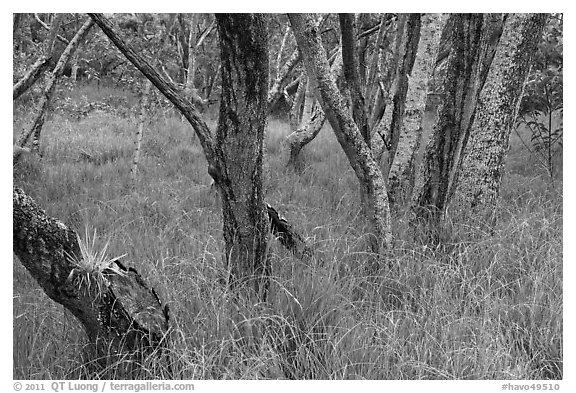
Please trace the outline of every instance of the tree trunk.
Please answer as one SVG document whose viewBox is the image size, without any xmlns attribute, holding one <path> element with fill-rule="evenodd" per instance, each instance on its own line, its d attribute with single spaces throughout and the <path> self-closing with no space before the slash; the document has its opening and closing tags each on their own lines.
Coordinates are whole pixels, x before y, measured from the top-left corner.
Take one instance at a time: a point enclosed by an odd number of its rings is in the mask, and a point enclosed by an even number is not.
<svg viewBox="0 0 576 393">
<path fill-rule="evenodd" d="M 354 14 L 339 14 L 342 40 L 343 71 L 346 82 L 347 89 L 351 97 L 353 118 L 358 127 L 361 134 L 369 148 L 370 146 L 370 132 L 363 93 L 360 84 L 359 66 L 356 47 L 356 31 L 355 18 Z"/>
<path fill-rule="evenodd" d="M 289 18 L 305 63 L 308 75 L 314 81 L 316 94 L 340 144 L 344 151 L 359 181 L 363 194 L 367 196 L 366 205 L 367 214 L 373 228 L 371 239 L 371 245 L 374 252 L 379 252 L 390 245 L 392 240 L 387 192 L 384 180 L 378 166 L 352 117 L 349 114 L 344 100 L 331 76 L 328 61 L 317 26 L 312 17 L 306 14 L 288 14 Z"/>
<path fill-rule="evenodd" d="M 92 20 L 88 19 L 79 30 L 61 55 L 53 71 L 49 74 L 43 94 L 37 108 L 31 124 L 22 131 L 17 143 L 18 147 L 23 148 L 26 144 L 30 136 L 34 133 L 34 150 L 38 151 L 40 134 L 45 119 L 45 115 L 58 78 L 62 75 L 65 65 L 93 24 Z M 20 157 L 21 149 L 15 149 L 13 156 L 13 160 L 16 164 Z"/>
<path fill-rule="evenodd" d="M 140 159 L 141 144 L 143 137 L 144 124 L 146 119 L 148 101 L 151 89 L 152 84 L 148 79 L 145 84 L 141 99 L 141 105 L 138 123 L 134 141 L 135 147 L 133 158 L 133 161 L 130 173 L 133 185 L 136 181 L 136 177 L 138 166 Z"/>
<path fill-rule="evenodd" d="M 451 14 L 452 28 L 449 34 L 449 43 L 450 51 L 447 61 L 447 71 L 442 84 L 444 100 L 438 110 L 438 117 L 431 140 L 426 149 L 421 168 L 421 175 L 413 197 L 412 208 L 416 218 L 428 220 L 434 225 L 438 224 L 453 193 L 474 117 L 479 94 L 483 86 L 502 31 L 504 19 L 501 14 Z"/>
<path fill-rule="evenodd" d="M 305 71 L 302 71 L 300 78 L 300 83 L 298 84 L 298 88 L 296 92 L 290 109 L 289 116 L 289 121 L 291 129 L 295 131 L 300 128 L 302 121 L 302 107 L 304 103 L 306 90 L 309 83 L 309 79 Z"/>
<path fill-rule="evenodd" d="M 287 163 L 287 167 L 293 169 L 296 173 L 300 173 L 304 170 L 305 164 L 301 154 L 302 149 L 316 137 L 324 125 L 326 118 L 325 114 L 319 103 L 316 103 L 308 120 L 302 124 L 298 129 L 294 131 L 286 137 L 286 144 L 289 151 L 289 158 Z M 342 72 L 342 57 L 340 51 L 337 55 L 331 67 L 331 72 L 333 80 L 337 82 Z M 307 86 L 307 91 L 309 87 L 313 94 L 313 84 L 308 79 Z"/>
<path fill-rule="evenodd" d="M 507 20 L 504 32 L 479 100 L 477 114 L 474 121 L 466 156 L 464 160 L 457 191 L 459 205 L 467 211 L 482 210 L 488 208 L 493 211 L 499 192 L 504 169 L 504 160 L 508 147 L 510 134 L 514 126 L 525 82 L 529 72 L 531 62 L 534 57 L 548 14 L 512 14 Z"/>
<path fill-rule="evenodd" d="M 239 228 L 237 235 L 245 239 L 250 236 L 260 239 L 261 234 L 268 234 L 268 226 L 262 233 L 258 216 L 265 207 L 262 203 L 260 208 L 252 204 L 255 198 L 260 198 L 262 194 L 262 186 L 257 184 L 258 177 L 250 178 L 248 184 L 257 188 L 250 193 L 249 200 L 240 200 L 242 196 L 246 197 L 246 184 L 237 184 L 240 179 L 236 177 L 232 183 L 227 171 L 229 166 L 232 176 L 241 171 L 240 175 L 245 180 L 251 167 L 254 176 L 261 175 L 262 153 L 258 159 L 258 149 L 262 149 L 262 140 L 256 140 L 260 132 L 261 120 L 260 107 L 265 105 L 253 99 L 263 81 L 263 75 L 253 75 L 254 70 L 266 69 L 266 80 L 268 61 L 263 64 L 255 64 L 253 55 L 239 59 L 238 54 L 245 54 L 257 49 L 256 54 L 262 57 L 262 47 L 255 48 L 257 42 L 247 41 L 236 49 L 235 44 L 239 36 L 252 37 L 257 33 L 252 30 L 249 34 L 243 31 L 229 32 L 229 20 L 235 17 L 223 16 L 227 25 L 223 32 L 232 36 L 224 39 L 226 65 L 221 61 L 221 67 L 227 76 L 226 82 L 235 84 L 225 87 L 226 93 L 222 95 L 233 105 L 229 109 L 225 104 L 220 107 L 222 121 L 228 122 L 220 126 L 216 134 L 220 141 L 215 142 L 208 127 L 190 101 L 185 98 L 174 85 L 167 81 L 138 53 L 125 42 L 116 32 L 113 24 L 101 14 L 88 14 L 117 47 L 158 89 L 186 118 L 196 133 L 204 152 L 208 165 L 208 172 L 214 180 L 217 187 L 227 193 L 223 197 L 232 205 L 225 214 L 225 233 L 230 226 Z M 241 150 L 242 146 L 226 145 L 225 140 L 241 143 L 254 150 L 239 151 L 240 156 L 232 163 L 224 163 L 221 158 L 233 155 L 232 150 Z M 234 97 L 234 87 L 249 89 L 247 96 L 241 95 Z M 246 16 L 238 16 L 241 22 L 255 19 L 260 21 L 262 17 Z M 231 209 L 249 215 L 236 217 L 229 214 Z M 240 71 L 251 77 L 247 79 L 238 79 Z M 241 192 L 236 193 L 235 186 L 244 187 Z M 242 103 L 251 105 L 248 109 L 240 107 Z M 233 60 L 243 63 L 236 67 Z M 247 165 L 239 160 L 246 157 Z M 236 134 L 233 131 L 242 129 L 242 133 Z M 248 120 L 249 124 L 245 128 L 241 128 Z M 258 266 L 258 270 L 263 270 L 266 266 Z M 260 22 L 253 24 L 257 27 L 261 27 Z M 262 250 L 262 245 L 258 244 L 258 251 Z M 297 249 L 290 250 L 297 255 Z M 255 265 L 250 271 L 256 271 Z M 267 87 L 263 87 L 264 95 Z M 231 223 L 226 221 L 237 219 Z M 259 225 L 251 225 L 250 221 Z"/>
<path fill-rule="evenodd" d="M 13 86 L 13 100 L 15 100 L 23 94 L 32 86 L 33 86 L 43 73 L 44 71 L 48 70 L 53 63 L 51 62 L 51 58 L 42 55 L 38 59 L 33 65 L 29 71 Z"/>
<path fill-rule="evenodd" d="M 150 354 L 152 349 L 165 342 L 168 329 L 168 307 L 163 307 L 154 290 L 148 287 L 142 277 L 131 267 L 126 268 L 119 260 L 100 261 L 96 263 L 85 259 L 78 242 L 77 234 L 60 221 L 49 216 L 28 196 L 19 188 L 13 187 L 13 250 L 23 265 L 49 297 L 69 310 L 81 323 L 91 343 L 94 357 L 102 367 L 121 358 L 122 354 L 131 353 L 140 355 L 140 361 Z"/>
<path fill-rule="evenodd" d="M 283 86 L 287 78 L 292 70 L 293 70 L 300 60 L 300 52 L 297 50 L 295 50 L 290 57 L 286 62 L 280 69 L 269 91 L 267 99 L 268 113 L 274 108 L 281 96 L 283 91 Z"/>
<path fill-rule="evenodd" d="M 30 71 L 13 86 L 13 100 L 15 100 L 28 90 L 39 79 L 43 72 L 54 66 L 52 60 L 55 56 L 54 49 L 56 38 L 58 37 L 68 45 L 69 42 L 57 34 L 60 27 L 63 16 L 63 14 L 57 14 L 51 26 L 47 25 L 39 19 L 38 15 L 34 14 L 36 18 L 44 28 L 49 31 L 48 36 L 42 46 L 42 53 L 38 59 L 31 68 Z"/>
<path fill-rule="evenodd" d="M 404 113 L 404 119 L 399 137 L 398 146 L 388 177 L 388 188 L 392 204 L 406 199 L 411 193 L 414 183 L 414 173 L 415 157 L 420 147 L 422 136 L 422 124 L 427 100 L 428 84 L 433 72 L 440 41 L 440 37 L 446 18 L 441 14 L 425 14 L 422 18 L 422 31 L 411 76 L 409 80 Z"/>
<path fill-rule="evenodd" d="M 215 179 L 219 187 L 222 204 L 227 261 L 233 283 L 245 285 L 261 298 L 265 300 L 269 283 L 270 267 L 267 252 L 268 222 L 264 204 L 262 180 L 263 144 L 267 113 L 267 100 L 269 59 L 266 22 L 263 15 L 255 14 L 217 14 L 216 18 L 220 41 L 222 72 L 222 90 L 219 119 L 216 134 L 216 153 L 222 163 L 221 179 Z"/>
</svg>

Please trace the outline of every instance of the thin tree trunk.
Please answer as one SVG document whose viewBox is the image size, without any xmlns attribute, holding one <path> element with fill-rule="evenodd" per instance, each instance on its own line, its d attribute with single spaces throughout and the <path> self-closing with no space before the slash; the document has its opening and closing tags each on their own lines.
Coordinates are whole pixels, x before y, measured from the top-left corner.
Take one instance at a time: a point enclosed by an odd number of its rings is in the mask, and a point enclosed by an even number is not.
<svg viewBox="0 0 576 393">
<path fill-rule="evenodd" d="M 58 19 L 54 19 L 52 22 L 52 26 L 47 25 L 44 21 L 41 20 L 37 13 L 35 13 L 34 16 L 35 18 L 44 29 L 48 30 L 51 38 L 50 40 L 51 44 L 50 46 L 54 45 L 53 44 L 53 38 L 56 38 L 67 46 L 69 44 L 69 42 L 66 38 L 61 36 L 57 34 L 57 30 L 58 30 L 61 24 L 61 20 L 58 20 L 60 15 L 63 15 L 61 14 L 56 14 L 56 15 Z M 52 31 L 54 31 L 54 33 L 52 36 Z M 53 23 L 56 21 L 58 23 Z"/>
<path fill-rule="evenodd" d="M 300 128 L 302 116 L 302 107 L 304 103 L 306 90 L 309 83 L 309 79 L 306 73 L 306 71 L 302 71 L 300 78 L 300 82 L 297 90 L 295 94 L 289 114 L 289 120 L 291 129 L 295 131 Z"/>
<path fill-rule="evenodd" d="M 186 90 L 190 91 L 195 88 L 194 82 L 195 78 L 196 64 L 195 65 L 196 55 L 195 51 L 196 47 L 196 35 L 195 31 L 197 27 L 199 16 L 199 14 L 193 13 L 191 18 L 189 26 L 188 51 L 188 59 L 187 64 L 188 66 L 186 76 Z"/>
<path fill-rule="evenodd" d="M 133 157 L 133 161 L 130 174 L 131 175 L 132 183 L 136 183 L 136 178 L 138 166 L 140 159 L 141 143 L 142 143 L 144 127 L 147 111 L 148 101 L 151 89 L 152 83 L 148 80 L 147 80 L 144 87 L 141 100 L 141 105 L 138 124 L 134 142 L 135 148 Z"/>
<path fill-rule="evenodd" d="M 325 114 L 320 104 L 316 103 L 308 120 L 286 137 L 286 143 L 289 153 L 289 158 L 287 163 L 287 167 L 292 169 L 297 173 L 301 173 L 304 169 L 305 163 L 301 154 L 302 149 L 316 137 L 324 125 L 326 118 Z M 332 78 L 337 82 L 342 72 L 342 59 L 341 52 L 339 52 L 331 67 Z M 311 92 L 314 93 L 311 81 L 308 81 L 307 84 L 310 88 Z"/>
<path fill-rule="evenodd" d="M 302 113 L 299 128 L 303 127 L 311 121 L 312 114 L 315 98 L 312 85 L 312 82 L 308 79 L 306 86 L 302 107 Z"/>
<path fill-rule="evenodd" d="M 543 28 L 548 18 L 548 14 L 512 14 L 507 20 L 504 32 L 479 100 L 477 114 L 474 121 L 465 159 L 463 163 L 457 190 L 459 206 L 467 211 L 487 209 L 493 211 L 499 192 L 504 169 L 504 160 L 508 147 L 510 134 L 514 126 L 525 82 L 541 36 Z"/>
<path fill-rule="evenodd" d="M 482 89 L 502 31 L 504 19 L 501 14 L 453 14 L 449 17 L 453 19 L 449 39 L 450 53 L 447 60 L 447 72 L 442 84 L 445 99 L 438 110 L 438 117 L 431 140 L 426 149 L 421 168 L 420 180 L 414 191 L 412 206 L 416 218 L 423 218 L 435 225 L 439 224 L 453 192 L 474 117 L 478 98 Z"/>
<path fill-rule="evenodd" d="M 48 36 L 42 46 L 42 53 L 38 59 L 31 68 L 30 71 L 13 86 L 13 100 L 17 99 L 31 87 L 35 84 L 42 74 L 45 71 L 52 66 L 54 66 L 52 60 L 55 56 L 54 49 L 56 37 L 59 37 L 57 33 L 60 27 L 63 18 L 63 14 L 57 14 L 51 26 L 46 25 L 43 21 L 40 20 L 37 14 L 34 14 L 36 18 L 44 28 L 49 31 Z M 68 45 L 69 43 L 66 39 L 62 39 Z"/>
<path fill-rule="evenodd" d="M 222 163 L 222 179 L 216 179 L 219 187 L 222 204 L 227 261 L 233 283 L 244 285 L 265 301 L 268 289 L 271 268 L 267 253 L 267 241 L 269 225 L 263 199 L 262 174 L 264 132 L 267 114 L 267 98 L 269 61 L 266 22 L 264 16 L 259 14 L 216 14 L 220 42 L 222 73 L 222 91 L 219 120 L 216 135 L 216 152 Z"/>
<path fill-rule="evenodd" d="M 275 77 L 277 78 L 282 68 L 282 57 L 284 50 L 291 35 L 291 30 L 289 25 L 287 25 L 286 28 L 277 56 L 275 73 Z"/>
<path fill-rule="evenodd" d="M 273 110 L 281 96 L 283 91 L 283 86 L 291 71 L 293 70 L 300 60 L 300 52 L 296 49 L 280 70 L 276 76 L 276 78 L 269 91 L 267 99 L 268 113 Z"/>
<path fill-rule="evenodd" d="M 316 24 L 311 16 L 306 14 L 288 14 L 289 18 L 305 63 L 308 75 L 314 80 L 317 97 L 322 106 L 338 140 L 356 174 L 363 192 L 367 197 L 366 203 L 368 217 L 373 229 L 371 244 L 373 251 L 378 253 L 384 248 L 390 246 L 392 239 L 387 191 L 384 180 L 378 166 L 352 117 L 348 113 L 344 100 L 331 76 L 327 57 Z"/>
<path fill-rule="evenodd" d="M 88 19 L 79 30 L 61 55 L 53 71 L 49 74 L 43 94 L 37 108 L 31 124 L 23 130 L 17 142 L 18 147 L 23 148 L 33 133 L 35 142 L 34 148 L 37 152 L 40 146 L 38 146 L 40 134 L 45 119 L 45 115 L 58 78 L 62 75 L 65 65 L 93 24 L 92 20 Z M 21 149 L 15 149 L 13 156 L 13 160 L 16 164 L 20 158 Z"/>
<path fill-rule="evenodd" d="M 343 73 L 346 81 L 347 89 L 351 97 L 353 118 L 358 127 L 365 142 L 370 148 L 370 131 L 366 111 L 364 98 L 360 84 L 359 65 L 357 57 L 356 42 L 356 31 L 355 18 L 354 14 L 339 14 L 342 40 Z"/>
<path fill-rule="evenodd" d="M 391 203 L 402 201 L 411 194 L 414 183 L 414 175 L 415 157 L 420 147 L 422 136 L 422 123 L 426 105 L 429 79 L 431 79 L 437 54 L 439 49 L 440 37 L 446 18 L 441 14 L 425 14 L 422 18 L 422 32 L 408 86 L 404 119 L 396 153 L 394 157 L 388 178 L 388 186 Z"/>
<path fill-rule="evenodd" d="M 38 58 L 29 71 L 13 86 L 13 100 L 15 100 L 23 94 L 32 86 L 33 86 L 43 73 L 45 71 L 52 65 L 51 58 L 43 55 Z"/>
<path fill-rule="evenodd" d="M 101 266 L 90 265 L 90 261 L 83 260 L 77 234 L 60 221 L 49 216 L 28 196 L 19 188 L 13 187 L 13 250 L 22 264 L 49 297 L 69 310 L 81 323 L 92 345 L 94 359 L 103 366 L 130 352 L 140 355 L 140 361 L 151 353 L 144 348 L 154 349 L 165 341 L 168 328 L 168 308 L 162 305 L 154 290 L 149 287 L 138 273 L 131 267 L 127 268 L 118 260 L 105 261 Z"/>
</svg>

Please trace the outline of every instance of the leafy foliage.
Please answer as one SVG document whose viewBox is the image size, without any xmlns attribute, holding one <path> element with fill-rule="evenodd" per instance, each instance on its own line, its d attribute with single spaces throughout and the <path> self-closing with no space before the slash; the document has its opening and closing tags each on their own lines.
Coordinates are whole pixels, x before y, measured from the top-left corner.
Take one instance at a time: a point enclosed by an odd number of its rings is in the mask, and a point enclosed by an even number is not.
<svg viewBox="0 0 576 393">
<path fill-rule="evenodd" d="M 519 124 L 525 125 L 531 132 L 531 140 L 533 151 L 547 171 L 552 176 L 554 172 L 554 154 L 557 150 L 562 148 L 563 132 L 563 38 L 562 34 L 563 22 L 562 13 L 551 17 L 544 31 L 525 89 L 524 96 L 521 103 L 518 120 Z"/>
</svg>

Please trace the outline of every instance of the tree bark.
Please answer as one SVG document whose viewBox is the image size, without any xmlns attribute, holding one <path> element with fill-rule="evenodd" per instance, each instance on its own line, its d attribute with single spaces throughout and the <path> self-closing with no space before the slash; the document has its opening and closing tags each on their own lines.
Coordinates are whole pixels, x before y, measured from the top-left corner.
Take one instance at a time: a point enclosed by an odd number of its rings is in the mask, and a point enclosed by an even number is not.
<svg viewBox="0 0 576 393">
<path fill-rule="evenodd" d="M 267 99 L 268 113 L 273 110 L 281 96 L 283 92 L 283 86 L 291 72 L 293 70 L 300 60 L 300 52 L 296 49 L 281 68 L 274 81 L 269 91 Z"/>
<path fill-rule="evenodd" d="M 518 111 L 525 82 L 529 72 L 531 62 L 534 57 L 548 14 L 513 14 L 508 17 L 501 41 L 498 47 L 483 90 L 480 96 L 477 113 L 473 125 L 466 156 L 464 160 L 457 190 L 459 206 L 467 211 L 486 210 L 493 211 L 497 200 L 504 171 L 504 160 L 508 147 L 510 134 L 513 128 Z"/>
<path fill-rule="evenodd" d="M 288 14 L 289 18 L 305 63 L 308 75 L 314 81 L 316 94 L 340 144 L 344 151 L 359 181 L 363 194 L 367 196 L 366 203 L 366 210 L 373 229 L 371 244 L 373 251 L 378 253 L 391 244 L 392 239 L 387 191 L 384 180 L 368 146 L 361 135 L 357 126 L 347 110 L 345 102 L 330 74 L 328 61 L 317 26 L 312 17 L 306 14 Z"/>
<path fill-rule="evenodd" d="M 144 127 L 147 111 L 148 101 L 151 89 L 152 83 L 147 79 L 142 94 L 141 101 L 141 105 L 137 129 L 134 142 L 135 148 L 133 156 L 133 161 L 130 173 L 133 185 L 136 181 L 136 178 L 138 166 L 140 159 L 141 143 L 142 143 Z"/>
<path fill-rule="evenodd" d="M 266 21 L 262 14 L 217 14 L 216 18 L 220 41 L 222 72 L 222 92 L 219 119 L 216 135 L 216 153 L 222 163 L 222 177 L 218 183 L 222 204 L 227 261 L 233 283 L 245 285 L 261 298 L 265 300 L 269 284 L 270 266 L 267 254 L 267 241 L 269 226 L 264 204 L 262 178 L 263 144 L 267 113 L 268 68 L 269 62 Z"/>
<path fill-rule="evenodd" d="M 37 108 L 31 124 L 23 130 L 17 142 L 18 147 L 23 148 L 32 134 L 34 134 L 34 150 L 38 151 L 39 147 L 39 139 L 41 130 L 45 119 L 45 115 L 58 79 L 62 75 L 65 65 L 93 24 L 92 20 L 88 19 L 79 30 L 61 55 L 53 71 L 49 74 L 44 91 Z M 20 157 L 21 149 L 15 149 L 13 156 L 13 162 L 17 163 Z"/>
<path fill-rule="evenodd" d="M 287 167 L 293 169 L 296 173 L 300 173 L 304 170 L 305 164 L 301 154 L 302 149 L 316 137 L 322 128 L 326 120 L 326 116 L 320 104 L 316 103 L 313 108 L 310 116 L 301 126 L 286 137 L 286 143 L 289 153 L 289 158 L 287 163 Z M 342 57 L 340 51 L 331 66 L 332 79 L 336 82 L 342 73 Z M 307 90 L 310 89 L 312 94 L 314 94 L 312 82 L 308 79 L 307 84 Z"/>
<path fill-rule="evenodd" d="M 477 101 L 501 35 L 504 21 L 502 14 L 451 14 L 452 28 L 449 34 L 450 51 L 447 61 L 447 71 L 442 84 L 444 100 L 438 110 L 438 117 L 431 140 L 426 149 L 422 165 L 419 183 L 416 187 L 412 203 L 412 209 L 417 219 L 425 219 L 435 225 L 439 223 L 453 193 L 476 110 Z"/>
<path fill-rule="evenodd" d="M 399 136 L 398 146 L 388 177 L 388 186 L 391 204 L 405 200 L 411 193 L 414 186 L 414 173 L 415 157 L 420 147 L 422 136 L 422 124 L 427 100 L 428 84 L 433 72 L 440 41 L 440 37 L 446 18 L 441 14 L 425 14 L 422 18 L 422 31 L 413 68 L 409 80 L 403 122 Z"/>
<path fill-rule="evenodd" d="M 227 195 L 221 198 L 227 198 L 232 201 L 236 192 L 231 186 L 232 184 L 226 171 L 227 166 L 234 166 L 234 163 L 228 164 L 222 162 L 222 157 L 231 153 L 230 151 L 221 151 L 227 148 L 225 144 L 214 140 L 208 127 L 190 101 L 183 96 L 176 87 L 161 76 L 151 65 L 151 64 L 126 43 L 116 32 L 113 24 L 101 14 L 89 14 L 92 19 L 100 26 L 102 30 L 117 47 L 132 63 L 137 68 L 155 85 L 158 89 L 186 118 L 196 133 L 198 137 L 208 163 L 208 172 L 214 180 L 216 186 L 219 190 L 226 189 Z M 253 98 L 254 90 L 254 80 L 253 76 L 248 80 L 238 80 L 238 75 L 230 72 L 230 67 L 235 68 L 230 63 L 230 56 L 235 60 L 241 60 L 245 63 L 238 70 L 252 73 L 252 70 L 259 70 L 265 65 L 260 65 L 254 64 L 254 58 L 249 57 L 242 59 L 235 57 L 236 51 L 226 52 L 228 72 L 227 78 L 234 76 L 233 81 L 235 85 L 226 87 L 226 93 L 229 101 L 232 95 L 232 103 L 244 97 L 233 97 L 235 91 L 233 87 L 237 84 L 250 82 L 250 97 Z M 260 121 L 254 113 L 255 121 L 250 127 L 243 130 L 241 134 L 235 135 L 231 132 L 239 128 L 231 128 L 227 125 L 223 125 L 222 131 L 216 133 L 218 138 L 222 138 L 225 140 L 231 138 L 237 141 L 243 141 L 256 148 L 263 143 L 247 140 L 245 130 L 251 138 L 258 135 L 259 130 L 255 129 L 256 121 Z M 230 112 L 226 113 L 227 109 L 226 105 L 221 105 L 220 112 L 224 111 L 224 121 L 232 123 L 232 127 L 239 127 L 245 123 L 248 116 L 252 116 L 249 112 L 245 112 L 240 106 L 231 107 Z M 248 165 L 235 161 L 236 167 L 231 169 L 233 174 L 251 165 L 255 170 L 253 161 L 256 156 L 256 151 L 248 152 L 246 151 L 242 153 L 241 157 L 251 154 Z M 246 234 L 250 231 L 254 231 L 255 227 L 248 224 L 240 229 L 242 235 Z M 251 47 L 254 43 L 246 42 L 240 48 L 245 49 L 245 45 Z M 234 39 L 239 39 L 238 35 L 245 32 L 235 33 L 232 32 Z M 253 215 L 258 214 L 259 209 L 248 212 Z M 228 38 L 226 44 L 229 51 L 230 43 Z M 245 201 L 241 201 L 237 203 L 241 205 L 248 203 Z M 252 193 L 256 196 L 261 194 L 261 191 L 257 192 Z M 249 110 L 257 110 L 257 107 L 250 107 Z M 239 206 L 242 211 L 250 210 Z M 260 88 L 261 79 L 257 78 L 259 80 L 258 87 Z M 238 222 L 230 225 L 241 225 Z M 262 211 L 266 207 L 262 204 Z M 229 130 L 232 135 L 227 135 Z M 234 41 L 231 49 L 234 49 Z M 224 63 L 220 65 L 224 69 Z M 215 148 L 218 143 L 219 149 Z M 234 116 L 239 113 L 238 118 Z M 229 16 L 222 16 L 228 19 Z M 230 148 L 237 148 L 231 145 Z M 235 185 L 238 179 L 234 180 Z M 225 219 L 230 218 L 229 214 Z M 266 92 L 266 87 L 264 87 L 264 92 Z M 238 123 L 242 119 L 242 124 Z M 246 188 L 246 184 L 241 186 Z M 259 49 L 257 53 L 261 54 Z M 246 53 L 244 50 L 240 53 Z M 258 15 L 257 19 L 261 19 Z"/>
<path fill-rule="evenodd" d="M 354 14 L 339 14 L 342 40 L 342 49 L 343 71 L 346 82 L 347 89 L 351 97 L 353 118 L 358 127 L 361 134 L 369 148 L 370 146 L 370 132 L 363 93 L 360 84 L 359 65 L 357 56 L 356 41 L 356 31 L 355 18 Z"/>
<path fill-rule="evenodd" d="M 420 14 L 401 14 L 397 17 L 404 19 L 403 23 L 404 31 L 401 37 L 398 53 L 398 60 L 396 64 L 395 78 L 391 90 L 391 118 L 388 127 L 388 143 L 389 147 L 387 164 L 383 173 L 384 177 L 388 178 L 389 172 L 392 164 L 395 158 L 399 142 L 400 134 L 404 119 L 406 99 L 408 87 L 408 77 L 412 72 L 419 42 L 421 25 Z"/>
<path fill-rule="evenodd" d="M 103 367 L 116 356 L 134 351 L 142 356 L 151 353 L 144 348 L 153 349 L 165 342 L 168 329 L 168 308 L 162 305 L 155 291 L 148 286 L 135 269 L 125 266 L 117 260 L 110 260 L 100 266 L 90 266 L 88 261 L 83 261 L 77 234 L 55 218 L 50 217 L 27 195 L 19 188 L 13 187 L 13 250 L 23 265 L 49 297 L 69 310 L 81 323 L 91 343 L 95 358 Z"/>
<path fill-rule="evenodd" d="M 33 86 L 43 73 L 50 68 L 53 64 L 50 57 L 42 55 L 38 59 L 33 65 L 27 73 L 13 86 L 13 100 L 15 100 L 23 94 L 32 86 Z"/>
</svg>

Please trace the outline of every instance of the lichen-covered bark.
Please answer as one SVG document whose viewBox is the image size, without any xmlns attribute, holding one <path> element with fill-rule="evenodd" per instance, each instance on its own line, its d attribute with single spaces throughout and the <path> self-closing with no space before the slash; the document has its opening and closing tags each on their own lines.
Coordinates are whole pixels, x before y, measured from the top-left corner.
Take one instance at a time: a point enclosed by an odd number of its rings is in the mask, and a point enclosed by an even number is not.
<svg viewBox="0 0 576 393">
<path fill-rule="evenodd" d="M 273 84 L 270 88 L 267 99 L 268 113 L 272 110 L 277 103 L 281 96 L 283 91 L 283 86 L 289 74 L 293 70 L 300 60 L 300 52 L 296 49 L 280 69 L 275 79 Z"/>
<path fill-rule="evenodd" d="M 13 100 L 15 100 L 27 91 L 37 81 L 44 71 L 46 71 L 52 65 L 51 58 L 43 55 L 38 58 L 38 59 L 33 65 L 27 73 L 13 86 Z"/>
<path fill-rule="evenodd" d="M 65 307 L 80 321 L 96 351 L 95 355 L 104 365 L 109 355 L 119 354 L 126 350 L 138 350 L 143 346 L 158 346 L 165 338 L 168 328 L 168 309 L 162 306 L 153 289 L 149 288 L 139 274 L 133 268 L 127 268 L 118 261 L 111 262 L 110 267 L 99 273 L 87 272 L 73 261 L 82 257 L 75 232 L 58 220 L 47 215 L 21 188 L 13 187 L 13 250 L 21 262 L 48 296 Z"/>
<path fill-rule="evenodd" d="M 92 20 L 88 19 L 79 30 L 61 55 L 53 71 L 48 76 L 46 84 L 32 120 L 22 131 L 16 145 L 21 148 L 26 145 L 31 135 L 34 134 L 34 149 L 38 150 L 39 139 L 41 130 L 45 120 L 45 115 L 57 82 L 58 78 L 62 75 L 64 68 L 70 57 L 74 52 L 93 24 Z M 15 163 L 19 161 L 21 149 L 15 149 L 13 156 L 13 162 Z"/>
<path fill-rule="evenodd" d="M 463 157 L 463 153 L 467 143 L 475 113 L 479 95 L 484 83 L 502 31 L 504 20 L 502 14 L 451 14 L 452 27 L 449 33 L 449 42 L 450 52 L 447 59 L 447 70 L 442 85 L 444 99 L 438 110 L 438 119 L 434 127 L 433 134 L 424 154 L 419 181 L 415 188 L 412 203 L 412 208 L 416 218 L 430 219 L 433 224 L 439 222 L 452 195 Z"/>
<path fill-rule="evenodd" d="M 296 130 L 286 137 L 286 142 L 289 152 L 289 160 L 286 166 L 293 169 L 299 173 L 303 171 L 305 163 L 300 153 L 302 149 L 316 137 L 324 125 L 326 118 L 325 114 L 320 104 L 316 103 L 309 118 Z M 342 72 L 342 59 L 341 52 L 338 52 L 336 57 L 331 67 L 331 71 L 334 81 L 337 81 Z M 308 81 L 311 93 L 314 93 L 312 83 Z"/>
<path fill-rule="evenodd" d="M 508 18 L 500 44 L 497 49 L 494 60 L 479 100 L 477 114 L 475 118 L 457 190 L 457 200 L 462 208 L 472 210 L 493 207 L 497 199 L 504 170 L 504 159 L 508 148 L 509 138 L 520 103 L 525 81 L 548 15 L 544 14 L 512 14 Z"/>
<path fill-rule="evenodd" d="M 144 127 L 147 111 L 148 100 L 150 93 L 152 85 L 150 81 L 146 81 L 144 89 L 142 93 L 141 101 L 141 105 L 137 128 L 135 136 L 134 145 L 134 149 L 133 160 L 130 174 L 131 176 L 132 182 L 136 182 L 136 177 L 138 166 L 140 159 L 141 143 L 142 143 Z"/>
<path fill-rule="evenodd" d="M 391 118 L 388 127 L 388 143 L 389 147 L 388 156 L 388 162 L 382 175 L 387 179 L 392 162 L 395 158 L 400 136 L 401 128 L 403 124 L 406 99 L 408 88 L 408 77 L 412 72 L 420 37 L 421 21 L 420 14 L 400 14 L 398 17 L 402 19 L 403 31 L 400 39 L 398 53 L 398 59 L 396 65 L 395 78 L 390 92 L 391 104 Z"/>
<path fill-rule="evenodd" d="M 383 176 L 387 177 L 398 146 L 400 131 L 403 121 L 404 109 L 408 85 L 408 77 L 412 70 L 420 37 L 420 14 L 398 14 L 397 27 L 395 37 L 394 52 L 387 55 L 385 61 L 388 67 L 385 77 L 382 82 L 383 89 L 376 103 L 375 111 L 372 115 L 375 128 L 374 130 L 375 138 L 372 150 L 377 162 L 382 162 L 382 158 L 385 152 L 388 159 L 382 164 Z"/>
<path fill-rule="evenodd" d="M 308 76 L 314 81 L 316 94 L 337 138 L 358 178 L 363 195 L 366 195 L 366 210 L 367 216 L 373 227 L 372 249 L 376 252 L 380 251 L 382 246 L 388 247 L 392 240 L 387 192 L 384 180 L 368 146 L 362 137 L 356 124 L 348 112 L 347 105 L 331 75 L 327 58 L 318 29 L 318 26 L 310 15 L 304 14 L 288 14 L 289 18 L 305 63 Z"/>
<path fill-rule="evenodd" d="M 216 181 L 219 187 L 222 202 L 224 233 L 229 269 L 234 283 L 242 283 L 265 299 L 267 291 L 270 269 L 266 251 L 269 226 L 264 203 L 262 181 L 263 142 L 267 111 L 268 67 L 269 63 L 266 22 L 262 14 L 216 14 L 219 35 L 222 70 L 222 91 L 218 126 L 216 133 L 216 152 L 222 165 L 220 176 Z"/>
<path fill-rule="evenodd" d="M 360 132 L 368 146 L 370 147 L 370 132 L 363 93 L 360 84 L 358 57 L 356 46 L 356 27 L 354 14 L 339 14 L 342 42 L 342 52 L 343 72 L 346 83 L 347 89 L 351 97 L 353 118 L 358 127 Z"/>
<path fill-rule="evenodd" d="M 391 203 L 396 203 L 409 195 L 414 184 L 414 174 L 415 156 L 420 146 L 422 135 L 422 125 L 427 99 L 428 83 L 432 75 L 440 41 L 440 37 L 446 18 L 441 14 L 423 14 L 422 19 L 421 35 L 413 68 L 410 75 L 406 97 L 403 122 L 399 136 L 398 147 L 388 177 L 388 186 Z"/>
</svg>

